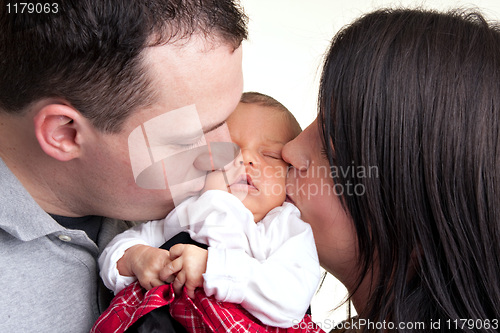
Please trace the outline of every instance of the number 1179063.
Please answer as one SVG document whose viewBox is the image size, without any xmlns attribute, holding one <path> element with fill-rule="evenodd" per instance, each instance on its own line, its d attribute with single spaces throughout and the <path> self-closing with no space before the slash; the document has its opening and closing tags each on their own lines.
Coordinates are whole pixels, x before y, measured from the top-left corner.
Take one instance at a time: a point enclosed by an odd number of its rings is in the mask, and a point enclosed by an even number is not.
<svg viewBox="0 0 500 333">
<path fill-rule="evenodd" d="M 54 14 L 59 12 L 59 3 L 41 3 L 15 2 L 13 3 L 9 3 L 6 5 L 8 14 L 50 14 L 50 13 Z"/>
</svg>

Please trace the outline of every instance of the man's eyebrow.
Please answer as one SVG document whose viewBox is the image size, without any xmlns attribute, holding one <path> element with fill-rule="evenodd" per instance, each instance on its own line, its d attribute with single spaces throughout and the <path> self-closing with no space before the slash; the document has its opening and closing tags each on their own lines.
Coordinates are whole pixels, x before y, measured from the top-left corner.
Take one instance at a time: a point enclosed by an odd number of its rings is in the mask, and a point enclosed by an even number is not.
<svg viewBox="0 0 500 333">
<path fill-rule="evenodd" d="M 213 131 L 224 125 L 226 122 L 226 120 L 223 121 L 217 124 L 207 128 L 203 128 L 203 133 L 205 134 Z"/>
</svg>

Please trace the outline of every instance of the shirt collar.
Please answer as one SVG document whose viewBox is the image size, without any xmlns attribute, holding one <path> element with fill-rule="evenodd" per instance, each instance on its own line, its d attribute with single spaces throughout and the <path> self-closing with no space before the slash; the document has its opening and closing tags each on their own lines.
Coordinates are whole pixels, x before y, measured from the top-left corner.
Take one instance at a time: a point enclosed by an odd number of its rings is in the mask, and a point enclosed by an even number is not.
<svg viewBox="0 0 500 333">
<path fill-rule="evenodd" d="M 15 237 L 23 241 L 29 241 L 64 229 L 39 206 L 20 182 L 0 158 L 0 228 Z"/>
</svg>

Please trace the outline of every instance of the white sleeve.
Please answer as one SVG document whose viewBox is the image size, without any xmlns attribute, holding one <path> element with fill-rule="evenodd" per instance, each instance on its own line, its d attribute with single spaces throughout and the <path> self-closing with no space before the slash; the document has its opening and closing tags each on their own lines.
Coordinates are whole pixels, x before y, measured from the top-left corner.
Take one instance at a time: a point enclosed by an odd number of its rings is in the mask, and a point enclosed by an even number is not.
<svg viewBox="0 0 500 333">
<path fill-rule="evenodd" d="M 193 239 L 205 244 L 216 246 L 223 242 L 227 242 L 228 237 L 238 243 L 235 235 L 242 235 L 241 229 L 228 227 L 227 223 L 241 212 L 243 205 L 236 197 L 222 191 L 209 191 L 200 197 L 190 197 L 177 206 L 165 219 L 147 222 L 130 229 L 116 236 L 106 247 L 99 258 L 100 274 L 105 285 L 116 294 L 126 286 L 137 280 L 135 276 L 120 276 L 116 265 L 127 249 L 135 245 L 141 244 L 155 247 L 159 247 L 172 237 L 182 231 L 188 231 Z M 229 201 L 229 206 L 240 205 L 237 210 L 228 210 L 225 205 Z M 253 216 L 248 212 L 251 218 L 253 224 Z M 221 215 L 228 217 L 221 219 Z"/>
<path fill-rule="evenodd" d="M 220 247 L 209 247 L 207 270 L 204 276 L 204 288 L 207 295 L 213 295 L 220 301 L 239 303 L 264 324 L 280 327 L 291 327 L 295 321 L 300 321 L 303 317 L 315 292 L 320 279 L 320 268 L 313 236 L 310 226 L 301 220 L 299 210 L 291 204 L 286 204 L 271 211 L 264 220 L 256 224 L 252 223 L 243 228 L 245 232 L 236 236 L 237 242 L 225 238 L 231 242 L 231 248 Z M 232 225 L 238 225 L 237 219 Z"/>
<path fill-rule="evenodd" d="M 179 224 L 185 226 L 192 239 L 215 248 L 232 248 L 249 250 L 250 248 L 246 235 L 248 226 L 255 226 L 253 214 L 247 209 L 240 200 L 233 195 L 223 191 L 217 190 L 209 190 L 196 199 L 191 201 L 179 209 L 176 208 L 176 217 L 179 221 Z"/>
<path fill-rule="evenodd" d="M 100 269 L 100 275 L 107 288 L 111 290 L 116 294 L 128 285 L 137 280 L 135 276 L 123 276 L 119 274 L 117 267 L 117 263 L 124 254 L 127 249 L 137 244 L 148 245 L 154 247 L 159 247 L 172 237 L 181 232 L 183 228 L 179 227 L 175 219 L 175 208 L 165 219 L 161 220 L 152 221 L 138 225 L 114 237 L 112 241 L 108 244 L 101 254 L 98 260 Z"/>
</svg>

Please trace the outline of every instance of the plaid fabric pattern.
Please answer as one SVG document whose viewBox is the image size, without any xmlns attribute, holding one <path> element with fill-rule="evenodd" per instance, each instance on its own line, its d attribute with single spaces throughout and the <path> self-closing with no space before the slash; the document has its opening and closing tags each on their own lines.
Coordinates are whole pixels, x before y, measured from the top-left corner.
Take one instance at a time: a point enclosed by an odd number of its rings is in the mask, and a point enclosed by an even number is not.
<svg viewBox="0 0 500 333">
<path fill-rule="evenodd" d="M 114 297 L 110 305 L 107 309 L 98 319 L 91 330 L 91 333 L 118 333 L 123 332 L 140 318 L 155 309 L 171 303 L 174 299 L 174 295 L 169 285 L 165 285 L 152 289 L 146 293 L 137 281 L 122 290 Z"/>
<path fill-rule="evenodd" d="M 123 332 L 140 318 L 156 308 L 166 305 L 170 305 L 169 310 L 172 316 L 191 333 L 213 333 L 226 332 L 243 333 L 247 332 L 252 333 L 319 333 L 323 332 L 317 325 L 313 323 L 310 316 L 306 315 L 301 322 L 288 329 L 267 326 L 262 324 L 238 304 L 219 302 L 212 297 L 207 297 L 201 289 L 196 290 L 194 299 L 190 299 L 185 292 L 180 297 L 176 298 L 170 285 L 164 285 L 153 289 L 145 293 L 137 281 L 116 295 L 110 306 L 99 318 L 90 333 L 118 333 Z"/>
</svg>

